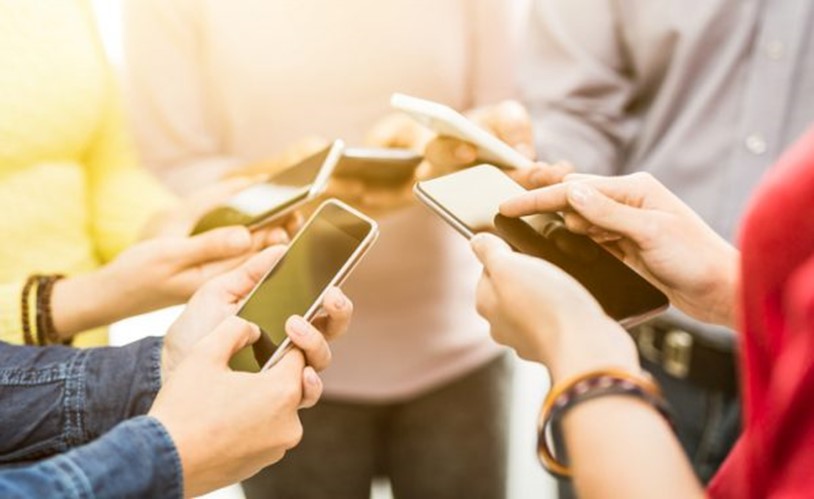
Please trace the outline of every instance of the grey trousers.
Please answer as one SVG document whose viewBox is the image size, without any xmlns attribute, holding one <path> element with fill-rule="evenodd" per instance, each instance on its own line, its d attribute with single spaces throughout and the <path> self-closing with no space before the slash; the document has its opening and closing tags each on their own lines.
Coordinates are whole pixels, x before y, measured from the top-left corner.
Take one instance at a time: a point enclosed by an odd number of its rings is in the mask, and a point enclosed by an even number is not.
<svg viewBox="0 0 814 499">
<path fill-rule="evenodd" d="M 511 368 L 509 358 L 504 356 L 456 381 L 411 400 L 394 404 L 363 404 L 324 399 L 314 408 L 301 413 L 304 430 L 303 441 L 280 462 L 264 470 L 243 484 L 247 498 L 302 499 L 368 499 L 374 476 L 389 477 L 395 499 L 427 499 L 464 498 L 503 499 L 506 495 L 508 420 Z"/>
</svg>

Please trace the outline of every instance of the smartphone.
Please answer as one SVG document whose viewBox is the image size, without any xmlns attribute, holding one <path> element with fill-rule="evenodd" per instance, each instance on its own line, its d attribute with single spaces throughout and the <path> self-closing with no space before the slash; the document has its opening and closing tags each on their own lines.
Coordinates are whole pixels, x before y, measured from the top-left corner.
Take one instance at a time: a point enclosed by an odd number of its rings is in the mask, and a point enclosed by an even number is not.
<svg viewBox="0 0 814 499">
<path fill-rule="evenodd" d="M 390 103 L 392 107 L 407 114 L 421 124 L 429 128 L 440 135 L 453 137 L 471 143 L 477 147 L 479 160 L 505 168 L 526 168 L 532 166 L 534 162 L 520 153 L 510 146 L 448 106 L 439 103 L 402 94 L 397 93 L 392 95 Z"/>
<path fill-rule="evenodd" d="M 414 179 L 416 169 L 423 160 L 423 156 L 409 149 L 395 148 L 346 148 L 343 153 L 335 170 L 334 175 L 339 178 L 349 178 L 358 179 L 369 184 L 379 186 L 397 186 L 406 184 Z"/>
<path fill-rule="evenodd" d="M 292 347 L 285 331 L 285 323 L 290 316 L 299 315 L 310 321 L 314 318 L 320 307 L 325 293 L 330 287 L 340 285 L 371 247 L 378 236 L 378 227 L 375 221 L 338 200 L 331 199 L 322 203 L 293 240 L 284 256 L 269 271 L 245 300 L 237 313 L 238 316 L 257 325 L 261 331 L 261 337 L 256 343 L 238 352 L 230 361 L 231 367 L 236 370 L 255 372 L 270 368 Z"/>
<path fill-rule="evenodd" d="M 267 180 L 242 190 L 223 205 L 205 214 L 196 224 L 191 233 L 193 235 L 224 226 L 241 225 L 254 229 L 273 222 L 290 213 L 300 206 L 321 194 L 324 190 L 330 177 L 337 165 L 344 149 L 344 143 L 338 139 L 328 147 L 296 164 L 270 176 Z"/>
<path fill-rule="evenodd" d="M 659 290 L 600 245 L 588 237 L 568 231 L 560 214 L 554 213 L 539 214 L 515 219 L 499 215 L 499 207 L 501 203 L 527 191 L 504 173 L 491 165 L 482 165 L 416 184 L 415 191 L 418 198 L 459 232 L 469 239 L 479 232 L 488 232 L 498 235 L 517 251 L 546 260 L 559 267 L 580 282 L 598 301 L 608 315 L 629 328 L 644 321 L 665 310 L 669 304 L 667 297 Z"/>
</svg>

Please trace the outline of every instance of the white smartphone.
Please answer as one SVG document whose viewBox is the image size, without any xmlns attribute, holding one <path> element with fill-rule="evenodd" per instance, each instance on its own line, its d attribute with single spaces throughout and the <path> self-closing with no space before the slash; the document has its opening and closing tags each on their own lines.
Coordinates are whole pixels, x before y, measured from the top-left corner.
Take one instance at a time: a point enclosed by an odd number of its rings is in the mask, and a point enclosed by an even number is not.
<svg viewBox="0 0 814 499">
<path fill-rule="evenodd" d="M 489 232 L 500 236 L 517 251 L 546 260 L 559 267 L 577 280 L 596 298 L 608 315 L 629 328 L 644 321 L 665 310 L 670 303 L 666 296 L 632 269 L 588 237 L 571 232 L 566 227 L 560 215 L 556 213 L 539 214 L 517 219 L 505 217 L 499 214 L 500 204 L 527 191 L 504 173 L 491 165 L 482 165 L 416 184 L 415 193 L 420 200 L 465 237 L 470 238 L 481 232 Z"/>
<path fill-rule="evenodd" d="M 390 102 L 392 107 L 407 114 L 420 123 L 440 135 L 453 137 L 471 143 L 477 147 L 479 160 L 505 168 L 526 168 L 532 166 L 534 162 L 507 144 L 448 106 L 439 103 L 402 94 L 394 93 Z"/>
<path fill-rule="evenodd" d="M 357 179 L 369 184 L 380 186 L 398 186 L 406 184 L 414 179 L 416 169 L 423 160 L 423 156 L 409 149 L 397 148 L 346 148 L 334 172 L 334 176 L 338 178 L 348 178 Z"/>
<path fill-rule="evenodd" d="M 338 200 L 332 199 L 323 202 L 293 240 L 284 256 L 273 266 L 240 306 L 237 316 L 254 323 L 261 329 L 261 337 L 257 342 L 237 353 L 229 363 L 233 369 L 252 372 L 268 369 L 281 359 L 291 347 L 291 343 L 285 332 L 285 323 L 290 316 L 299 315 L 309 321 L 313 319 L 319 310 L 325 293 L 330 287 L 340 285 L 351 272 L 374 243 L 378 235 L 378 227 L 375 221 Z"/>
<path fill-rule="evenodd" d="M 193 235 L 217 228 L 232 225 L 242 225 L 255 229 L 279 219 L 320 195 L 325 189 L 329 179 L 342 156 L 344 144 L 341 140 L 337 140 L 328 147 L 296 164 L 270 176 L 267 180 L 242 190 L 223 205 L 214 209 L 203 216 L 196 224 L 191 233 Z"/>
</svg>

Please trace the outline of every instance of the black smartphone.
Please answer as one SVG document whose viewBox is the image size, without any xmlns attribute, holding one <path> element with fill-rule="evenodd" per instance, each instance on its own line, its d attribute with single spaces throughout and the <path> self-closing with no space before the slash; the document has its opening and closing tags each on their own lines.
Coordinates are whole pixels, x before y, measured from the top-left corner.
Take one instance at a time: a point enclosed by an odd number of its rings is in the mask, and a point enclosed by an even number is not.
<svg viewBox="0 0 814 499">
<path fill-rule="evenodd" d="M 346 148 L 343 153 L 336 168 L 334 175 L 338 178 L 348 178 L 357 179 L 369 184 L 383 187 L 404 185 L 414 179 L 416 169 L 423 160 L 423 156 L 409 149 L 393 148 Z"/>
<path fill-rule="evenodd" d="M 378 234 L 377 224 L 372 219 L 339 201 L 331 199 L 324 202 L 305 224 L 292 241 L 286 253 L 258 284 L 243 303 L 236 315 L 257 325 L 262 331 L 261 337 L 255 344 L 242 350 L 232 358 L 230 364 L 233 369 L 254 372 L 271 367 L 285 354 L 291 344 L 285 332 L 285 323 L 291 315 L 300 315 L 307 320 L 312 320 L 320 307 L 325 292 L 332 286 L 340 285 L 355 267 L 373 244 Z"/>
<path fill-rule="evenodd" d="M 315 198 L 323 192 L 331 175 L 336 167 L 344 149 L 342 141 L 337 140 L 332 145 L 294 165 L 270 176 L 266 181 L 254 185 L 243 190 L 231 198 L 228 202 L 204 215 L 196 224 L 191 233 L 193 235 L 224 226 L 241 225 L 254 229 L 279 219 L 305 203 Z"/>
<path fill-rule="evenodd" d="M 416 184 L 415 191 L 418 198 L 468 239 L 480 232 L 489 232 L 500 236 L 517 251 L 546 260 L 563 269 L 583 285 L 598 301 L 608 315 L 627 327 L 638 324 L 665 310 L 669 304 L 667 297 L 658 289 L 592 239 L 567 230 L 559 213 L 541 214 L 514 219 L 499 215 L 499 204 L 525 192 L 525 189 L 500 170 L 490 165 L 482 165 Z"/>
</svg>

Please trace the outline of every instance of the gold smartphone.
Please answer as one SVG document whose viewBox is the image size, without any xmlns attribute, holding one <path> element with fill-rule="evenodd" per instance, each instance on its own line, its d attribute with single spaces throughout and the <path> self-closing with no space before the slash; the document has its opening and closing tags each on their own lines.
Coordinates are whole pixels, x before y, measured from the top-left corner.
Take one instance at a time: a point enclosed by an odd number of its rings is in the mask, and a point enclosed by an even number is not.
<svg viewBox="0 0 814 499">
<path fill-rule="evenodd" d="M 329 179 L 342 156 L 345 144 L 338 139 L 328 147 L 296 164 L 271 176 L 265 181 L 242 190 L 223 205 L 205 214 L 196 224 L 191 233 L 192 236 L 216 228 L 233 225 L 242 225 L 255 229 L 280 219 L 305 203 L 319 196 L 325 189 Z"/>
<path fill-rule="evenodd" d="M 334 172 L 334 176 L 338 178 L 347 178 L 360 180 L 371 185 L 384 187 L 403 186 L 414 179 L 416 169 L 423 160 L 423 156 L 409 149 L 395 148 L 346 148 Z"/>
<path fill-rule="evenodd" d="M 356 266 L 374 243 L 378 235 L 378 227 L 375 221 L 338 200 L 332 199 L 323 202 L 293 240 L 286 253 L 269 271 L 245 300 L 236 315 L 253 323 L 261 329 L 261 337 L 256 343 L 242 350 L 232 358 L 230 364 L 233 369 L 252 372 L 268 369 L 281 359 L 292 346 L 285 332 L 285 323 L 291 315 L 300 315 L 309 321 L 313 319 L 320 308 L 325 293 L 330 287 L 340 285 Z"/>
<path fill-rule="evenodd" d="M 588 237 L 571 232 L 565 227 L 562 217 L 556 213 L 540 214 L 514 219 L 499 215 L 499 207 L 501 203 L 527 191 L 495 166 L 482 165 L 416 184 L 414 191 L 420 200 L 465 237 L 470 238 L 481 232 L 489 232 L 500 236 L 517 251 L 546 260 L 564 270 L 582 284 L 599 302 L 607 314 L 626 327 L 631 327 L 644 321 L 665 310 L 670 305 L 666 296 L 632 269 Z"/>
</svg>

